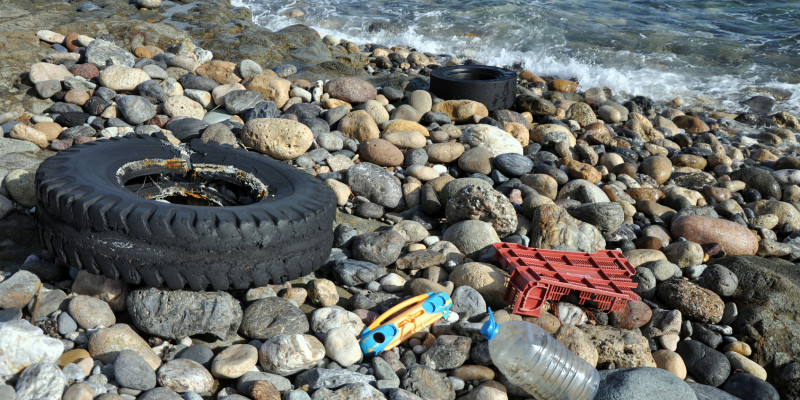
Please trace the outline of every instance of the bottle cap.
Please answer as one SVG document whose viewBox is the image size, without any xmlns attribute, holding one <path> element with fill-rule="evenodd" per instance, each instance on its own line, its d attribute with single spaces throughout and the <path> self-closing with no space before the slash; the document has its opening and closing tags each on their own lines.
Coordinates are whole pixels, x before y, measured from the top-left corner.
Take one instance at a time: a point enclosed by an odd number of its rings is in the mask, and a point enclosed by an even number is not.
<svg viewBox="0 0 800 400">
<path fill-rule="evenodd" d="M 492 313 L 491 308 L 487 308 L 489 316 L 489 320 L 481 327 L 481 334 L 488 340 L 493 339 L 497 334 L 499 330 L 499 325 L 495 321 Z"/>
</svg>

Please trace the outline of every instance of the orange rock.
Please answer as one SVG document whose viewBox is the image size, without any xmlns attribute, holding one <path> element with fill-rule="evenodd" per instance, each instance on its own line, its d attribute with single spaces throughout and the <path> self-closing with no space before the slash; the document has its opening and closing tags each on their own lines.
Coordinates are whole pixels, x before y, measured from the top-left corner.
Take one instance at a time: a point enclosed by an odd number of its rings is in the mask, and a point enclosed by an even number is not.
<svg viewBox="0 0 800 400">
<path fill-rule="evenodd" d="M 693 215 L 680 217 L 671 223 L 671 232 L 675 237 L 682 236 L 690 241 L 702 244 L 716 243 L 720 244 L 729 256 L 738 255 L 754 255 L 759 248 L 758 239 L 747 227 L 724 219 Z"/>
<path fill-rule="evenodd" d="M 596 184 L 602 180 L 602 176 L 598 170 L 588 164 L 573 160 L 567 160 L 565 164 L 567 168 L 567 174 L 573 178 L 586 180 L 593 184 Z"/>
<path fill-rule="evenodd" d="M 566 93 L 574 93 L 578 87 L 578 83 L 573 81 L 562 79 L 554 79 L 549 85 L 550 90 L 560 91 Z"/>
<path fill-rule="evenodd" d="M 65 41 L 65 47 L 71 52 L 72 52 L 78 49 L 81 45 L 78 39 L 79 34 L 75 32 L 71 32 L 66 36 Z"/>
<path fill-rule="evenodd" d="M 633 189 L 628 189 L 625 193 L 632 197 L 635 201 L 657 201 L 665 196 L 661 190 L 653 188 L 635 188 Z"/>
<path fill-rule="evenodd" d="M 239 83 L 242 79 L 235 74 L 236 64 L 232 62 L 217 60 L 213 60 L 200 66 L 196 70 L 197 74 L 211 79 L 221 84 Z"/>
<path fill-rule="evenodd" d="M 685 129 L 687 133 L 692 134 L 699 134 L 707 132 L 710 130 L 709 126 L 704 122 L 698 118 L 693 116 L 685 115 L 682 115 L 674 117 L 673 122 L 680 128 Z"/>
</svg>

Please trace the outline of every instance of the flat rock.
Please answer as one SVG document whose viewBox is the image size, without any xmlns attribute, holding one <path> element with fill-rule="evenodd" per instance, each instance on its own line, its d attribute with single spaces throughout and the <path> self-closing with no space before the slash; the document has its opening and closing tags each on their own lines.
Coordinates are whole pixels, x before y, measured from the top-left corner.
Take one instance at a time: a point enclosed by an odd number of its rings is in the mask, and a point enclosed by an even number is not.
<svg viewBox="0 0 800 400">
<path fill-rule="evenodd" d="M 420 358 L 420 363 L 433 369 L 438 370 L 447 370 L 459 367 L 469 358 L 470 350 L 473 341 L 470 338 L 456 335 L 440 335 L 433 344 Z"/>
<path fill-rule="evenodd" d="M 406 373 L 401 381 L 401 387 L 406 390 L 424 399 L 437 400 L 454 400 L 456 394 L 450 381 L 446 378 L 441 376 L 438 372 L 431 368 L 419 365 L 415 365 L 408 368 Z"/>
<path fill-rule="evenodd" d="M 229 294 L 225 292 L 197 292 L 180 290 L 172 291 L 151 288 L 143 290 L 134 290 L 128 297 L 128 311 L 135 325 L 145 332 L 165 338 L 176 339 L 199 334 L 211 334 L 221 339 L 225 338 L 232 332 L 237 330 L 242 320 L 242 311 L 238 302 Z M 174 316 L 182 314 L 183 318 L 178 319 Z"/>
<path fill-rule="evenodd" d="M 88 350 L 92 357 L 105 363 L 113 363 L 121 350 L 131 350 L 136 352 L 143 357 L 154 370 L 158 368 L 161 364 L 161 360 L 158 356 L 140 336 L 127 325 L 123 324 L 116 324 L 116 325 L 96 331 L 90 338 L 88 346 Z"/>
<path fill-rule="evenodd" d="M 36 275 L 28 271 L 22 270 L 15 273 L 10 277 L 0 283 L 0 309 L 20 309 L 26 306 L 36 294 L 41 286 L 41 281 Z"/>
<path fill-rule="evenodd" d="M 264 340 L 276 335 L 281 334 L 295 333 L 300 334 L 307 332 L 309 328 L 308 320 L 301 310 L 290 300 L 279 297 L 268 297 L 256 301 L 251 304 L 245 309 L 240 329 L 240 333 L 248 338 Z"/>
<path fill-rule="evenodd" d="M 85 56 L 87 62 L 99 67 L 105 67 L 111 65 L 119 65 L 127 67 L 133 67 L 135 63 L 135 59 L 134 55 L 116 45 L 112 42 L 101 39 L 95 39 L 87 46 Z"/>
<path fill-rule="evenodd" d="M 373 376 L 343 369 L 329 369 L 315 368 L 299 374 L 295 378 L 295 384 L 297 387 L 308 385 L 310 390 L 317 390 L 322 388 L 335 389 L 348 385 L 359 383 L 368 384 L 372 384 L 376 382 Z"/>
<path fill-rule="evenodd" d="M 138 85 L 150 79 L 150 78 L 145 72 L 140 69 L 129 68 L 129 67 L 122 65 L 113 65 L 104 69 L 100 74 L 100 83 L 107 88 L 116 91 L 134 91 Z"/>
<path fill-rule="evenodd" d="M 211 364 L 211 372 L 213 376 L 218 378 L 233 379 L 238 378 L 243 375 L 255 366 L 258 361 L 258 349 L 250 344 L 235 344 L 218 353 Z"/>
<path fill-rule="evenodd" d="M 214 380 L 213 376 L 200 364 L 194 361 L 187 359 L 174 359 L 166 363 L 157 370 L 157 377 L 159 385 L 179 393 L 189 392 L 202 393 L 206 393 L 210 392 L 213 386 Z"/>
<path fill-rule="evenodd" d="M 356 286 L 376 280 L 386 274 L 386 268 L 377 265 L 371 262 L 346 259 L 335 261 L 332 267 L 333 272 L 339 282 L 348 286 Z"/>
</svg>

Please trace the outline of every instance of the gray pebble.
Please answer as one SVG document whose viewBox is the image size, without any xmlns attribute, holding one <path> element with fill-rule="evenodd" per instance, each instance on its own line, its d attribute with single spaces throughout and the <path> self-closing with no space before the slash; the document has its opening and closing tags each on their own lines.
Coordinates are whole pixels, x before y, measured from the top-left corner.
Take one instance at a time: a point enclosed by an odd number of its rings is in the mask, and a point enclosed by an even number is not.
<svg viewBox="0 0 800 400">
<path fill-rule="evenodd" d="M 145 391 L 156 387 L 156 375 L 153 369 L 142 356 L 135 352 L 130 350 L 124 350 L 119 352 L 114 364 L 114 373 L 115 379 L 120 386 Z"/>
<path fill-rule="evenodd" d="M 64 335 L 76 331 L 78 327 L 77 324 L 71 316 L 68 313 L 64 312 L 59 315 L 57 320 L 58 324 L 58 330 L 59 334 Z"/>
</svg>

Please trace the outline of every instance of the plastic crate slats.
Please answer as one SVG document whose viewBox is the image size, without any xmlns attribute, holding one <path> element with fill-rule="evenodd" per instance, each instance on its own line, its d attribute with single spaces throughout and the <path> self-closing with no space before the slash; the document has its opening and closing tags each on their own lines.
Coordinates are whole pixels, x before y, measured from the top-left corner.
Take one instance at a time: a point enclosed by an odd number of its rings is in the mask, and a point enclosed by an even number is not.
<svg viewBox="0 0 800 400">
<path fill-rule="evenodd" d="M 579 304 L 583 305 L 588 300 L 592 300 L 602 309 L 617 311 L 623 309 L 629 300 L 640 300 L 632 290 L 638 286 L 630 278 L 636 271 L 620 252 L 613 250 L 601 250 L 594 253 L 568 252 L 530 248 L 517 244 L 497 243 L 493 246 L 497 249 L 495 257 L 511 275 L 505 295 L 506 301 L 514 306 L 514 313 L 539 316 L 541 307 L 547 300 L 556 301 L 572 291 L 578 291 Z"/>
</svg>

